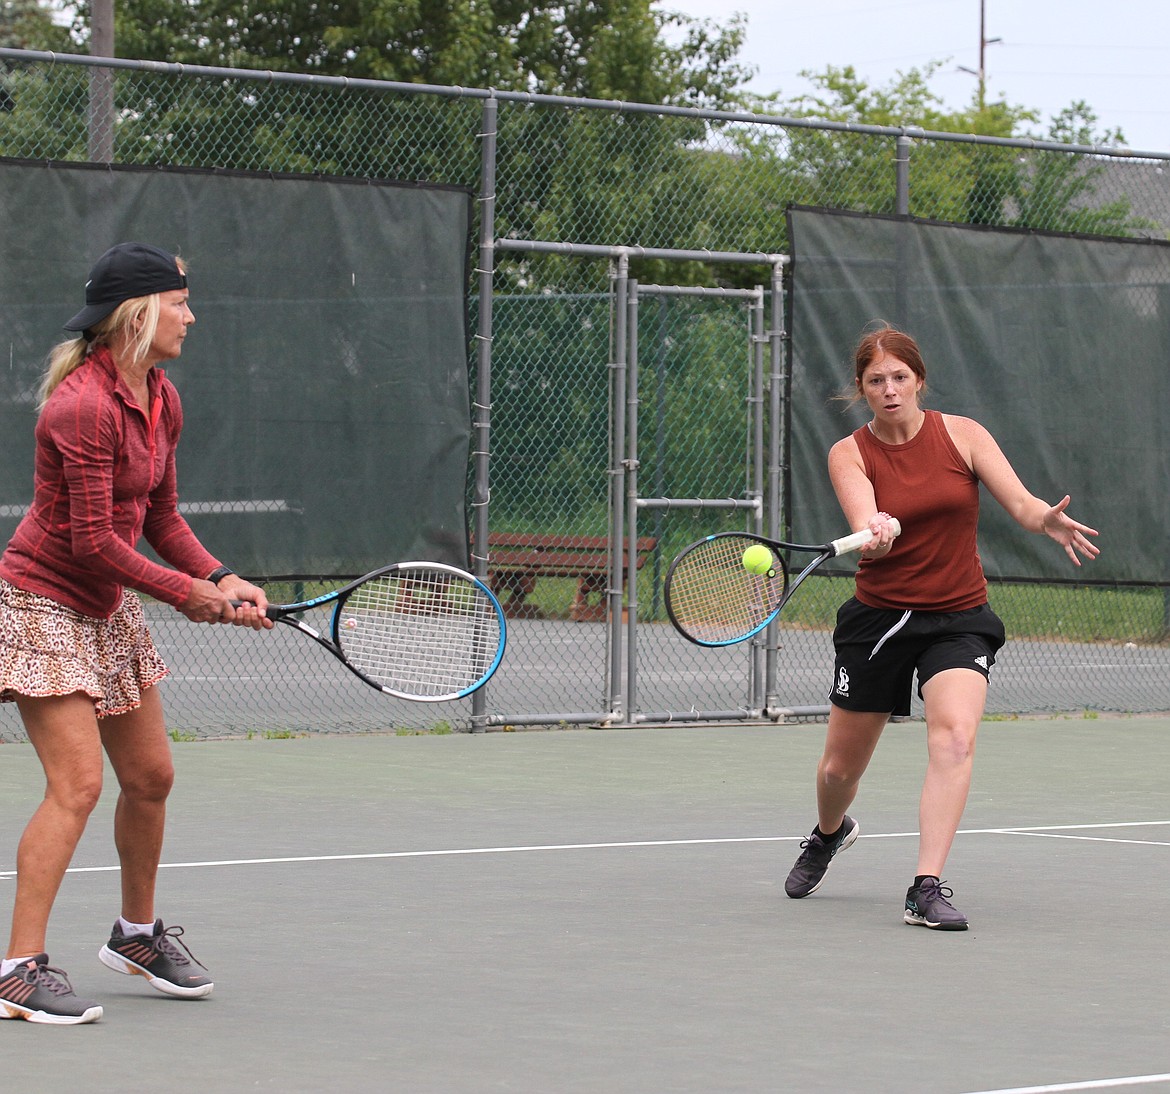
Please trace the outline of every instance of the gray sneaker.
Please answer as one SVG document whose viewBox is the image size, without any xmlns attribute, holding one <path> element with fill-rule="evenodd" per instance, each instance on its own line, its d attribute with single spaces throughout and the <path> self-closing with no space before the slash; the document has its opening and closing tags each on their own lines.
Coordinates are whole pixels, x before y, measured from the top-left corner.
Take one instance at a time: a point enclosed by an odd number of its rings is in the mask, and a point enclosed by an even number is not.
<svg viewBox="0 0 1170 1094">
<path fill-rule="evenodd" d="M 180 939 L 184 928 L 176 926 L 166 928 L 161 919 L 155 921 L 152 935 L 123 935 L 115 921 L 110 940 L 98 953 L 103 964 L 117 972 L 144 977 L 154 988 L 168 995 L 185 998 L 201 998 L 211 994 L 214 984 L 210 978 L 199 973 L 195 967 L 207 971 Z"/>
<path fill-rule="evenodd" d="M 69 1025 L 94 1022 L 102 1017 L 103 1008 L 96 1003 L 78 998 L 74 992 L 67 976 L 63 971 L 49 965 L 47 955 L 39 954 L 18 966 L 0 981 L 0 1019 L 22 1019 L 33 1023 Z"/>
<path fill-rule="evenodd" d="M 854 843 L 860 832 L 859 824 L 846 814 L 837 838 L 828 844 L 815 829 L 801 845 L 802 851 L 784 883 L 787 896 L 796 899 L 802 898 L 815 892 L 821 885 L 834 856 Z"/>
<path fill-rule="evenodd" d="M 954 895 L 951 889 L 933 877 L 927 877 L 920 886 L 911 886 L 906 897 L 904 920 L 907 924 L 924 926 L 931 929 L 960 931 L 968 929 L 968 919 L 950 904 L 949 898 Z"/>
</svg>

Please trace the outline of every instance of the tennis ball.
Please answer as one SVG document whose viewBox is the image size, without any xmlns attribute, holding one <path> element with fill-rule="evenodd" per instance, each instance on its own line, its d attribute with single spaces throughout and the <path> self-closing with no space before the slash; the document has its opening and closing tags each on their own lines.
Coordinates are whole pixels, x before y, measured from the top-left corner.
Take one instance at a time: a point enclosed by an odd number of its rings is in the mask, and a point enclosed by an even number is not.
<svg viewBox="0 0 1170 1094">
<path fill-rule="evenodd" d="M 743 552 L 742 563 L 745 570 L 751 573 L 761 575 L 767 575 L 772 572 L 774 560 L 771 550 L 766 546 L 758 543 L 750 546 Z"/>
</svg>

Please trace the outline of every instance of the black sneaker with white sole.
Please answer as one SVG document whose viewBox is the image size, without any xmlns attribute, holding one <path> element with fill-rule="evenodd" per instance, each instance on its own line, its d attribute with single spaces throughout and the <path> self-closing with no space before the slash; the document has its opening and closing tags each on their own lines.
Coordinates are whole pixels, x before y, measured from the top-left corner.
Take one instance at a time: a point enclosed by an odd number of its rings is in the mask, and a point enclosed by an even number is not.
<svg viewBox="0 0 1170 1094">
<path fill-rule="evenodd" d="M 210 978 L 196 971 L 195 965 L 207 972 L 180 939 L 184 928 L 177 926 L 167 928 L 157 919 L 151 934 L 124 935 L 116 921 L 109 941 L 99 952 L 99 958 L 106 966 L 120 973 L 143 976 L 154 988 L 168 995 L 184 998 L 201 998 L 211 994 L 214 984 Z"/>
<path fill-rule="evenodd" d="M 954 892 L 935 877 L 926 877 L 920 885 L 910 887 L 906 896 L 904 920 L 907 924 L 924 926 L 931 929 L 960 931 L 968 929 L 968 919 L 951 904 L 949 899 Z"/>
<path fill-rule="evenodd" d="M 846 814 L 835 840 L 826 841 L 815 828 L 808 838 L 801 843 L 801 853 L 786 879 L 785 890 L 788 896 L 795 899 L 802 898 L 816 891 L 822 883 L 834 856 L 855 843 L 860 831 L 859 824 Z"/>
<path fill-rule="evenodd" d="M 102 1017 L 103 1008 L 94 1002 L 81 999 L 76 995 L 66 974 L 61 970 L 49 965 L 47 955 L 42 953 L 17 966 L 12 972 L 0 978 L 0 1019 L 20 1019 L 39 1024 L 70 1025 L 94 1022 Z"/>
</svg>

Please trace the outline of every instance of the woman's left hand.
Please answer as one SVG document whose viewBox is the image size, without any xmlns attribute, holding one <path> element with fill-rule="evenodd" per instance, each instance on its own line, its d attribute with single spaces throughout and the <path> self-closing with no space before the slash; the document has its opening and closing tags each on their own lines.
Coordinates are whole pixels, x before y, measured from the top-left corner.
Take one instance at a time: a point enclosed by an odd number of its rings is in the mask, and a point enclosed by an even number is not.
<svg viewBox="0 0 1170 1094">
<path fill-rule="evenodd" d="M 1100 552 L 1098 547 L 1085 537 L 1090 536 L 1098 536 L 1098 531 L 1071 519 L 1065 512 L 1072 498 L 1066 494 L 1061 501 L 1047 510 L 1041 520 L 1042 531 L 1064 547 L 1066 553 L 1075 565 L 1082 565 L 1077 555 L 1078 551 L 1090 560 L 1096 558 Z"/>
</svg>

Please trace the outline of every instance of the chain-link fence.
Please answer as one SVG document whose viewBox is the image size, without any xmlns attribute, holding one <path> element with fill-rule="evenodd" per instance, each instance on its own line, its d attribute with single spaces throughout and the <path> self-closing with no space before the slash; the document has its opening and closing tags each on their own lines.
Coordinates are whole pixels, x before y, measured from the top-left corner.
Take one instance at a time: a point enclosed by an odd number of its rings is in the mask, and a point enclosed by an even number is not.
<svg viewBox="0 0 1170 1094">
<path fill-rule="evenodd" d="M 477 193 L 479 254 L 472 288 L 474 441 L 468 491 L 479 568 L 492 571 L 491 535 L 508 533 L 602 540 L 608 553 L 600 579 L 540 573 L 513 621 L 505 663 L 484 694 L 437 712 L 394 703 L 365 689 L 293 641 L 195 628 L 167 609 L 154 611 L 155 633 L 175 672 L 166 697 L 176 734 L 459 728 L 577 720 L 625 724 L 646 717 L 760 717 L 763 705 L 816 715 L 827 691 L 828 625 L 849 579 L 819 578 L 804 590 L 799 613 L 768 644 L 719 654 L 685 646 L 664 622 L 660 581 L 674 549 L 700 532 L 783 516 L 774 443 L 786 409 L 773 402 L 786 362 L 777 275 L 788 246 L 784 210 L 796 204 L 973 224 L 1164 240 L 1170 231 L 1170 154 L 1136 160 L 1117 150 L 522 94 L 53 55 L 1 49 L 0 155 L 9 159 L 370 178 L 460 186 Z M 990 707 L 995 712 L 1169 709 L 1166 602 L 1161 588 L 1106 588 L 999 584 L 991 596 L 1016 638 L 998 669 Z M 623 557 L 612 550 L 632 518 L 652 544 L 631 567 L 636 582 L 623 593 Z M 706 288 L 706 295 L 641 292 L 636 286 Z M 648 498 L 704 500 L 703 506 L 643 505 Z M 18 733 L 14 711 L 6 708 L 0 730 Z M 620 619 L 623 599 L 637 602 L 633 621 Z M 587 591 L 602 620 L 579 607 Z M 623 386 L 637 365 L 633 400 Z"/>
</svg>

